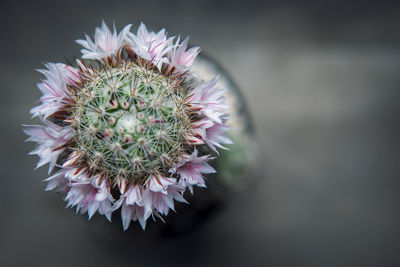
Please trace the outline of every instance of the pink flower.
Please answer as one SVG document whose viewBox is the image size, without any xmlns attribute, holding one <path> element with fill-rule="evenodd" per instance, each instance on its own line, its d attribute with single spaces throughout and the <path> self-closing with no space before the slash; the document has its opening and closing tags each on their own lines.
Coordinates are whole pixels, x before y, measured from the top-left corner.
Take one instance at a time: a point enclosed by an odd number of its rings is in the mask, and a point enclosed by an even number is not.
<svg viewBox="0 0 400 267">
<path fill-rule="evenodd" d="M 207 174 L 217 172 L 206 162 L 211 159 L 208 155 L 204 156 L 198 157 L 198 152 L 196 148 L 191 155 L 188 155 L 179 162 L 178 162 L 176 167 L 171 169 L 170 172 L 176 173 L 180 175 L 179 185 L 186 187 L 188 187 L 191 193 L 193 193 L 193 185 L 201 187 L 206 187 L 202 173 Z"/>
<path fill-rule="evenodd" d="M 78 182 L 71 181 L 69 185 L 70 188 L 65 198 L 68 207 L 72 207 L 76 206 L 76 210 L 81 212 L 82 214 L 87 212 L 89 219 L 93 216 L 96 211 L 100 214 L 106 216 L 109 221 L 111 221 L 112 205 L 113 199 L 110 193 L 110 188 L 108 184 L 107 180 L 104 179 L 100 184 L 97 184 L 98 180 L 96 179 L 89 179 L 86 173 L 81 173 L 80 177 Z"/>
<path fill-rule="evenodd" d="M 173 37 L 169 38 L 168 39 L 164 28 L 157 33 L 148 31 L 145 25 L 142 22 L 139 27 L 136 35 L 128 32 L 128 41 L 135 53 L 139 56 L 151 62 L 161 71 L 162 64 L 169 62 L 165 54 L 171 49 L 171 44 Z"/>
<path fill-rule="evenodd" d="M 223 96 L 224 90 L 217 89 L 216 86 L 219 76 L 213 79 L 208 82 L 200 82 L 198 86 L 192 90 L 188 97 L 188 101 L 195 109 L 199 109 L 198 113 L 203 115 L 216 122 L 222 124 L 222 120 L 221 118 L 224 114 L 222 111 L 228 107 L 224 103 L 225 97 Z"/>
<path fill-rule="evenodd" d="M 228 149 L 221 144 L 232 144 L 232 142 L 225 134 L 230 128 L 222 124 L 214 122 L 207 118 L 208 119 L 202 119 L 192 123 L 192 125 L 196 134 L 201 137 L 201 138 L 212 150 L 218 154 L 216 147 L 224 149 Z"/>
<path fill-rule="evenodd" d="M 147 219 L 144 215 L 144 209 L 143 207 L 136 204 L 131 205 L 123 204 L 121 210 L 121 215 L 123 227 L 124 230 L 127 230 L 129 226 L 131 221 L 139 221 L 140 224 L 143 230 L 145 230 Z"/>
<path fill-rule="evenodd" d="M 43 94 L 40 100 L 42 104 L 32 109 L 31 112 L 34 117 L 40 115 L 44 116 L 45 118 L 57 111 L 61 109 L 66 104 L 72 103 L 71 97 L 67 93 L 66 89 L 66 85 L 72 85 L 79 80 L 78 70 L 70 66 L 60 63 L 49 63 L 45 64 L 46 69 L 39 70 L 39 72 L 45 75 L 46 79 L 36 85 Z"/>
<path fill-rule="evenodd" d="M 160 192 L 166 195 L 168 186 L 172 185 L 176 183 L 176 179 L 172 178 L 170 178 L 158 175 L 151 175 L 148 182 L 148 189 L 153 192 Z"/>
<path fill-rule="evenodd" d="M 158 213 L 162 215 L 166 215 L 169 213 L 169 209 L 174 210 L 174 200 L 177 200 L 179 202 L 186 202 L 182 195 L 185 187 L 179 185 L 175 182 L 166 188 L 164 192 L 154 192 L 149 189 L 145 190 L 143 196 L 144 208 L 144 212 L 145 216 L 150 216 L 148 215 L 153 214 L 154 210 L 158 212 Z"/>
<path fill-rule="evenodd" d="M 121 216 L 124 230 L 128 228 L 131 221 L 135 221 L 138 220 L 144 230 L 145 228 L 147 219 L 151 216 L 167 215 L 170 209 L 174 210 L 174 200 L 181 202 L 186 202 L 182 195 L 185 188 L 177 184 L 175 179 L 157 175 L 153 175 L 149 180 L 146 188 L 138 186 L 131 186 L 114 205 L 114 210 L 122 206 Z"/>
<path fill-rule="evenodd" d="M 85 168 L 75 168 L 71 167 L 73 168 L 65 168 L 65 177 L 71 182 L 79 182 L 87 180 L 87 178 L 85 172 L 87 172 L 87 169 Z"/>
<path fill-rule="evenodd" d="M 121 207 L 121 217 L 123 225 L 124 230 L 127 230 L 132 220 L 135 221 L 139 220 L 139 222 L 142 228 L 145 229 L 147 219 L 150 215 L 145 216 L 144 211 L 143 205 L 144 205 L 142 196 L 143 194 L 141 188 L 138 186 L 131 186 L 125 193 L 121 195 L 120 199 L 114 204 L 113 209 L 115 210 Z"/>
<path fill-rule="evenodd" d="M 179 45 L 180 38 L 179 36 L 175 44 L 172 49 L 168 51 L 168 57 L 170 64 L 169 68 L 175 67 L 177 72 L 183 72 L 187 71 L 192 64 L 199 53 L 200 52 L 200 48 L 198 47 L 194 47 L 187 50 L 186 51 L 189 38 L 188 37 L 180 44 Z"/>
<path fill-rule="evenodd" d="M 47 191 L 54 190 L 58 192 L 65 193 L 63 194 L 67 193 L 70 187 L 69 185 L 70 181 L 65 177 L 65 169 L 61 169 L 61 170 L 57 172 L 53 175 L 45 179 L 44 181 L 48 182 L 46 187 L 45 190 Z"/>
<path fill-rule="evenodd" d="M 45 125 L 25 125 L 24 133 L 31 136 L 25 141 L 32 141 L 38 144 L 36 148 L 28 154 L 36 154 L 41 158 L 37 164 L 36 169 L 42 166 L 45 164 L 50 163 L 49 168 L 49 173 L 54 167 L 56 163 L 58 157 L 65 149 L 64 145 L 74 136 L 74 131 L 69 127 L 62 127 L 55 124 L 49 121 L 43 119 L 42 121 Z"/>
<path fill-rule="evenodd" d="M 169 209 L 174 209 L 173 199 L 184 202 L 182 195 L 184 188 L 177 185 L 177 180 L 174 178 L 170 178 L 159 175 L 153 175 L 149 180 L 149 184 L 148 188 L 143 192 L 144 213 L 146 217 L 153 213 L 153 209 L 157 210 L 160 214 L 167 215 Z"/>
<path fill-rule="evenodd" d="M 79 39 L 75 41 L 85 48 L 80 51 L 83 55 L 82 58 L 91 59 L 95 59 L 99 60 L 106 57 L 116 53 L 118 49 L 122 47 L 127 40 L 128 33 L 132 24 L 126 25 L 118 35 L 114 25 L 113 32 L 111 32 L 103 20 L 101 28 L 96 28 L 94 38 L 94 43 L 88 35 L 85 34 L 86 40 Z"/>
</svg>

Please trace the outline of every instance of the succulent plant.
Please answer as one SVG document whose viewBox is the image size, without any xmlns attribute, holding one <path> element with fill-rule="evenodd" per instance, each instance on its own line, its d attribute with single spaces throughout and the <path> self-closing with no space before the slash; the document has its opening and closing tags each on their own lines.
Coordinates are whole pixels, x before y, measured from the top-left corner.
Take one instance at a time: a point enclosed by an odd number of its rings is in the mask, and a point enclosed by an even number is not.
<svg viewBox="0 0 400 267">
<path fill-rule="evenodd" d="M 174 201 L 185 202 L 184 193 L 188 188 L 193 194 L 193 186 L 206 187 L 203 174 L 216 172 L 207 162 L 212 158 L 208 155 L 199 155 L 205 145 L 217 155 L 217 148 L 232 142 L 224 135 L 227 130 L 223 90 L 216 88 L 218 77 L 206 82 L 195 83 L 190 68 L 199 52 L 199 47 L 187 48 L 188 38 L 181 42 L 179 37 L 168 37 L 164 29 L 157 33 L 148 31 L 144 24 L 140 25 L 136 34 L 130 32 L 131 25 L 127 25 L 121 32 L 110 31 L 104 22 L 100 28 L 96 28 L 93 42 L 87 35 L 85 40 L 76 40 L 83 46 L 81 59 L 77 59 L 75 67 L 59 63 L 46 63 L 46 69 L 40 71 L 46 78 L 37 85 L 42 94 L 40 105 L 32 109 L 31 113 L 42 121 L 44 125 L 25 125 L 25 133 L 30 136 L 27 140 L 36 142 L 37 146 L 31 153 L 40 157 L 37 167 L 49 163 L 49 173 L 53 172 L 49 178 L 45 179 L 48 183 L 46 190 L 56 190 L 64 194 L 68 206 L 75 206 L 78 212 L 87 213 L 90 219 L 95 212 L 106 216 L 110 221 L 112 212 L 120 208 L 124 230 L 128 228 L 131 221 L 138 220 L 144 230 L 148 218 L 162 217 L 174 208 Z"/>
</svg>

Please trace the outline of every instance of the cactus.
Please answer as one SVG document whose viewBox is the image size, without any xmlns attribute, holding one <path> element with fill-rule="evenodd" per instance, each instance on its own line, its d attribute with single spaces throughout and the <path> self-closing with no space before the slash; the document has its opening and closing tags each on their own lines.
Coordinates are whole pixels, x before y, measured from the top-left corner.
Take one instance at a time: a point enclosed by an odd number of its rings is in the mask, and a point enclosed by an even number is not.
<svg viewBox="0 0 400 267">
<path fill-rule="evenodd" d="M 187 49 L 187 39 L 173 43 L 174 37 L 167 38 L 164 29 L 157 33 L 149 32 L 142 23 L 136 35 L 130 32 L 130 24 L 119 33 L 113 32 L 103 23 L 102 28 L 96 30 L 94 42 L 88 38 L 76 41 L 84 47 L 82 60 L 77 60 L 78 68 L 62 64 L 46 64 L 47 70 L 41 71 L 47 78 L 37 85 L 44 95 L 41 99 L 42 104 L 32 109 L 32 114 L 41 118 L 45 125 L 26 126 L 25 132 L 31 137 L 27 140 L 38 142 L 38 146 L 32 153 L 40 155 L 39 166 L 50 162 L 50 171 L 57 165 L 58 171 L 48 178 L 48 189 L 55 189 L 64 192 L 69 206 L 74 206 L 82 212 L 87 212 L 90 218 L 96 211 L 111 220 L 111 213 L 120 208 L 124 229 L 128 228 L 131 220 L 138 220 L 144 229 L 148 217 L 166 215 L 174 206 L 174 201 L 185 202 L 183 195 L 187 188 L 193 193 L 193 186 L 206 186 L 202 174 L 216 172 L 207 162 L 211 158 L 207 155 L 199 156 L 197 146 L 207 146 L 217 153 L 216 147 L 224 148 L 221 144 L 229 144 L 230 140 L 224 135 L 228 129 L 224 124 L 226 120 L 223 91 L 216 88 L 216 79 L 193 86 L 193 78 L 189 69 L 199 51 L 198 47 Z"/>
<path fill-rule="evenodd" d="M 76 132 L 76 150 L 83 152 L 86 161 L 90 163 L 94 170 L 107 173 L 109 177 L 124 176 L 130 183 L 143 185 L 150 174 L 168 171 L 184 151 L 185 134 L 191 130 L 190 119 L 184 101 L 184 94 L 187 88 L 181 85 L 177 79 L 173 79 L 132 62 L 122 67 L 106 69 L 94 72 L 86 78 L 80 91 L 75 90 L 75 105 L 72 113 L 72 124 Z"/>
</svg>

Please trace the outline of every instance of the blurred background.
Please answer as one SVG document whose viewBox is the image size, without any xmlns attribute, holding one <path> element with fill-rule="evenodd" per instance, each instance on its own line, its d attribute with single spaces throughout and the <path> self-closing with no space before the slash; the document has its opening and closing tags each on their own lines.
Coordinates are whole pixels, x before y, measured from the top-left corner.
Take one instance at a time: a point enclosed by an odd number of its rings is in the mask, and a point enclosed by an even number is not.
<svg viewBox="0 0 400 267">
<path fill-rule="evenodd" d="M 399 2 L 343 1 L 114 1 L 92 1 L 2 1 L 0 71 L 2 94 L 0 101 L 1 137 L 0 169 L 1 173 L 0 199 L 3 204 L 0 219 L 0 266 L 6 266 L 232 266 L 400 266 L 399 168 L 400 164 L 399 149 L 400 25 Z M 134 32 L 141 20 L 154 32 L 165 27 L 171 35 L 190 35 L 192 44 L 197 45 L 229 73 L 241 90 L 254 122 L 259 144 L 261 165 L 247 191 L 195 230 L 175 236 L 153 236 L 152 229 L 156 223 L 150 223 L 145 233 L 135 223 L 124 233 L 119 220 L 110 225 L 104 217 L 96 216 L 88 222 L 86 216 L 76 216 L 74 209 L 64 209 L 65 204 L 60 196 L 52 192 L 44 192 L 45 184 L 40 181 L 48 175 L 46 167 L 33 171 L 38 157 L 26 155 L 35 145 L 26 143 L 20 124 L 31 124 L 29 111 L 41 95 L 35 86 L 41 77 L 35 69 L 43 67 L 42 62 L 63 62 L 69 58 L 80 55 L 75 39 L 82 38 L 84 33 L 92 35 L 103 18 L 110 26 L 114 21 L 118 30 L 128 23 L 134 23 Z"/>
</svg>

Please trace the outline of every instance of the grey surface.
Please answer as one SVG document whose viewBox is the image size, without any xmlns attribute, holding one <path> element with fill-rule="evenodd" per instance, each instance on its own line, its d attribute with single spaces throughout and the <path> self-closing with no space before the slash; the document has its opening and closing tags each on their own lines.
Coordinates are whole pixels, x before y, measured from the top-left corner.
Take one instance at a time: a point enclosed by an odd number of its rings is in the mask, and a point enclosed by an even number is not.
<svg viewBox="0 0 400 267">
<path fill-rule="evenodd" d="M 9 266 L 150 266 L 189 265 L 228 266 L 396 266 L 400 265 L 399 244 L 399 128 L 400 44 L 398 6 L 376 2 L 320 1 L 239 2 L 223 1 L 154 1 L 33 2 L 22 3 L 14 1 L 0 4 L 4 15 L 0 18 L 2 27 L 0 71 L 1 79 L 1 178 L 0 195 L 2 206 L 0 225 L 0 266 Z M 175 237 L 155 237 L 150 229 L 142 233 L 136 225 L 123 233 L 120 223 L 110 224 L 100 216 L 88 222 L 86 216 L 76 216 L 73 209 L 64 209 L 64 203 L 58 194 L 43 191 L 46 169 L 32 170 L 38 158 L 26 155 L 34 145 L 25 143 L 20 124 L 31 123 L 28 112 L 40 95 L 35 86 L 41 76 L 33 69 L 41 68 L 44 61 L 58 62 L 79 54 L 79 47 L 72 41 L 83 36 L 84 32 L 91 34 L 103 17 L 109 23 L 115 22 L 118 29 L 128 23 L 144 22 L 154 31 L 166 26 L 170 34 L 190 35 L 193 42 L 222 64 L 241 88 L 254 119 L 262 153 L 263 168 L 258 171 L 256 186 L 240 199 L 193 232 Z"/>
</svg>

